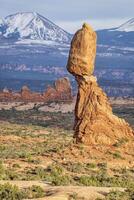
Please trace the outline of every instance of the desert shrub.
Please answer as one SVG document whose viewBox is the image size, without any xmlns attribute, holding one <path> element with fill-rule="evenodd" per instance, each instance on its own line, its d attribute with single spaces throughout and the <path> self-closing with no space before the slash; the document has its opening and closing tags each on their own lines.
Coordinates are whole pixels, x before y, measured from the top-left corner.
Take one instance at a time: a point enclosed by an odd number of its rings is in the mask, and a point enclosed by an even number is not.
<svg viewBox="0 0 134 200">
<path fill-rule="evenodd" d="M 131 200 L 128 194 L 128 193 L 123 192 L 119 191 L 112 191 L 106 196 L 105 200 Z"/>
<path fill-rule="evenodd" d="M 6 169 L 5 174 L 5 179 L 8 180 L 18 180 L 19 179 L 19 175 L 14 171 L 11 169 Z"/>
<path fill-rule="evenodd" d="M 107 163 L 98 163 L 98 167 L 101 169 L 107 169 Z"/>
<path fill-rule="evenodd" d="M 64 173 L 64 169 L 60 166 L 56 165 L 53 165 L 49 166 L 46 170 L 47 174 L 45 176 L 45 180 L 50 182 L 54 185 L 68 185 L 72 182 L 72 178 L 68 175 L 65 175 Z"/>
<path fill-rule="evenodd" d="M 134 188 L 134 183 L 132 178 L 124 177 L 111 176 L 113 177 L 108 176 L 106 173 L 100 173 L 100 174 L 89 176 L 85 175 L 77 178 L 76 181 L 78 184 L 88 186 L 93 186 L 110 187 L 117 187 L 130 188 Z"/>
<path fill-rule="evenodd" d="M 50 172 L 52 173 L 50 174 L 57 176 L 62 174 L 63 172 L 63 168 L 61 166 L 57 165 L 50 165 L 52 166 L 48 166 L 47 171 Z"/>
<path fill-rule="evenodd" d="M 3 180 L 17 180 L 18 178 L 18 176 L 16 172 L 10 169 L 6 169 L 1 162 L 0 167 L 0 179 Z"/>
<path fill-rule="evenodd" d="M 68 171 L 76 173 L 82 172 L 84 169 L 84 165 L 81 163 L 72 163 L 70 162 L 65 165 L 67 166 L 65 166 Z"/>
<path fill-rule="evenodd" d="M 30 199 L 37 198 L 41 198 L 45 196 L 45 193 L 42 187 L 34 185 L 28 188 L 23 189 L 23 191 L 26 197 Z"/>
<path fill-rule="evenodd" d="M 131 200 L 134 200 L 134 184 L 130 186 L 126 191 Z"/>
<path fill-rule="evenodd" d="M 96 166 L 96 163 L 88 163 L 87 162 L 86 167 L 90 169 L 91 168 L 96 168 L 97 164 Z"/>
<path fill-rule="evenodd" d="M 17 186 L 13 186 L 8 183 L 7 183 L 3 185 L 0 185 L 0 200 L 19 200 L 23 199 L 24 196 L 23 195 L 22 190 L 21 192 Z"/>
<path fill-rule="evenodd" d="M 98 179 L 94 176 L 89 176 L 83 175 L 85 176 L 81 176 L 78 180 L 78 181 L 80 185 L 89 186 L 100 186 L 100 184 L 99 180 L 96 180 Z"/>
<path fill-rule="evenodd" d="M 45 173 L 43 168 L 41 167 L 37 167 L 37 168 L 26 170 L 28 171 L 24 172 L 23 180 L 44 180 L 44 175 Z"/>
<path fill-rule="evenodd" d="M 65 175 L 61 176 L 53 176 L 52 180 L 52 184 L 56 186 L 65 185 L 70 185 L 71 181 L 72 181 L 70 177 L 71 176 Z"/>
<path fill-rule="evenodd" d="M 45 193 L 43 189 L 39 186 L 34 185 L 30 187 L 24 189 L 20 189 L 16 186 L 12 185 L 8 183 L 5 184 L 1 185 L 0 186 L 0 200 L 21 200 L 26 198 L 31 199 L 36 198 L 40 198 L 45 196 Z"/>
<path fill-rule="evenodd" d="M 118 159 L 122 159 L 122 157 L 120 153 L 120 152 L 117 151 L 113 153 L 113 158 Z"/>
<path fill-rule="evenodd" d="M 2 162 L 0 162 L 0 179 L 1 181 L 4 177 L 5 173 L 5 169 Z"/>
<path fill-rule="evenodd" d="M 16 152 L 14 148 L 8 145 L 1 145 L 0 148 L 0 158 L 6 159 L 9 158 L 15 158 L 16 156 Z"/>
<path fill-rule="evenodd" d="M 35 170 L 35 172 L 40 179 L 43 180 L 46 174 L 44 168 L 40 167 L 37 167 Z"/>
<path fill-rule="evenodd" d="M 21 150 L 23 151 L 18 152 L 18 157 L 24 159 L 30 159 L 31 157 L 30 153 L 26 151 Z"/>
</svg>

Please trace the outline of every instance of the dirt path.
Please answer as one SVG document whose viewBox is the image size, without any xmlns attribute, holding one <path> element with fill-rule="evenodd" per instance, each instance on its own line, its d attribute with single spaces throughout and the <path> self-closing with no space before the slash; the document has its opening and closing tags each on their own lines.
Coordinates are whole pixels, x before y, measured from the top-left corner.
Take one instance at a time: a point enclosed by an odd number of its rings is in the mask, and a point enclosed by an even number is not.
<svg viewBox="0 0 134 200">
<path fill-rule="evenodd" d="M 29 187 L 33 185 L 37 185 L 43 188 L 44 188 L 45 191 L 47 195 L 47 197 L 41 198 L 39 199 L 38 197 L 38 200 L 68 200 L 68 196 L 72 194 L 77 193 L 79 197 L 85 197 L 85 199 L 90 200 L 94 200 L 97 198 L 101 198 L 103 199 L 105 195 L 111 191 L 111 190 L 115 190 L 124 191 L 124 189 L 122 188 L 118 188 L 112 187 L 114 188 L 108 187 L 95 187 L 89 186 L 91 187 L 79 186 L 50 186 L 42 181 L 0 181 L 0 184 L 8 183 L 7 182 L 11 184 L 16 185 L 20 188 Z"/>
</svg>

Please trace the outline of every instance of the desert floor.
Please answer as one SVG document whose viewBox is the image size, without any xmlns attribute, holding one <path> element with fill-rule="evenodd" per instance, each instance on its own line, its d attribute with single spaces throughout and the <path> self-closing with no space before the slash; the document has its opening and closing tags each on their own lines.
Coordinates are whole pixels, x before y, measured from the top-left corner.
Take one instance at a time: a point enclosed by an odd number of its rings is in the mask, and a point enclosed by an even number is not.
<svg viewBox="0 0 134 200">
<path fill-rule="evenodd" d="M 110 146 L 98 145 L 85 146 L 81 144 L 79 145 L 75 144 L 73 137 L 73 125 L 74 117 L 73 112 L 74 104 L 64 104 L 66 103 L 56 104 L 53 103 L 48 105 L 41 104 L 13 103 L 0 103 L 0 186 L 8 182 L 13 185 L 17 185 L 19 190 L 26 194 L 24 199 L 28 199 L 65 200 L 97 200 L 101 199 L 114 200 L 125 200 L 132 199 L 132 195 L 134 194 L 134 141 L 130 141 L 126 138 L 122 138 L 121 140 Z M 125 118 L 134 128 L 134 104 L 120 103 L 113 104 L 113 111 L 119 116 Z M 33 189 L 32 185 L 40 186 L 39 188 Z"/>
</svg>

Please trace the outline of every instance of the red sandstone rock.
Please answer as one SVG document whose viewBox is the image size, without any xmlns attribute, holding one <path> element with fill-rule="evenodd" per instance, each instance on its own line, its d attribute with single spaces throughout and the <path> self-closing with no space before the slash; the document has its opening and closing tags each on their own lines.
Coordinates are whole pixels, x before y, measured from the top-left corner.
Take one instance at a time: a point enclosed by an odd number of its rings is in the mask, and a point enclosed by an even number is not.
<svg viewBox="0 0 134 200">
<path fill-rule="evenodd" d="M 8 99 L 11 100 L 13 99 L 12 91 L 7 89 L 8 88 L 4 88 L 2 92 L 0 92 L 0 100 L 3 101 L 8 101 Z"/>
<path fill-rule="evenodd" d="M 4 91 L 0 92 L 0 101 L 9 101 L 7 102 L 13 101 L 17 101 L 34 102 L 40 102 L 57 101 L 61 101 L 72 100 L 71 85 L 69 79 L 65 77 L 57 80 L 55 82 L 54 88 L 50 86 L 49 86 L 43 94 L 35 92 L 32 92 L 27 86 L 23 86 L 20 93 L 14 93 L 6 89 Z"/>
<path fill-rule="evenodd" d="M 30 90 L 27 86 L 23 86 L 21 90 L 21 98 L 24 100 L 30 100 L 31 98 L 31 91 Z"/>
<path fill-rule="evenodd" d="M 57 92 L 59 95 L 58 95 L 61 99 L 65 100 L 69 100 L 72 99 L 72 91 L 70 82 L 68 78 L 66 77 L 64 78 L 62 78 L 55 81 L 55 88 Z"/>
<path fill-rule="evenodd" d="M 50 86 L 49 85 L 43 95 L 46 102 L 47 101 L 54 101 L 57 97 L 57 93 L 55 89 Z"/>
<path fill-rule="evenodd" d="M 43 95 L 46 100 L 49 101 L 57 101 L 72 100 L 71 84 L 70 83 L 69 79 L 65 77 L 66 78 L 61 78 L 55 81 L 55 86 L 53 89 L 50 85 L 47 89 Z"/>
</svg>

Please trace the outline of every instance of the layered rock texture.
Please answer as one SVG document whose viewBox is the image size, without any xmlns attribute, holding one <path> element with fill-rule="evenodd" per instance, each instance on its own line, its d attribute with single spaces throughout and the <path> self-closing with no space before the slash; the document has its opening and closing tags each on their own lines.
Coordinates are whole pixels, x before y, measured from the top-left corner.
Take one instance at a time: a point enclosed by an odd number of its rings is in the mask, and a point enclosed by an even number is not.
<svg viewBox="0 0 134 200">
<path fill-rule="evenodd" d="M 74 132 L 75 130 L 74 137 L 76 138 L 76 142 L 81 142 L 85 144 L 112 144 L 119 140 L 119 139 L 128 138 L 128 137 L 133 138 L 133 130 L 125 120 L 119 118 L 113 114 L 110 104 L 106 95 L 100 87 L 98 86 L 96 77 L 92 75 L 94 70 L 94 65 L 96 53 L 96 34 L 93 30 L 88 24 L 84 24 L 82 28 L 78 31 L 76 33 L 73 38 L 71 43 L 71 47 L 68 61 L 67 68 L 70 73 L 74 75 L 78 84 L 78 91 L 76 104 L 75 109 L 75 117 Z"/>
<path fill-rule="evenodd" d="M 72 91 L 70 82 L 68 78 L 64 77 L 65 78 L 61 78 L 55 81 L 54 86 L 55 87 L 49 86 L 47 87 L 46 91 L 45 91 L 41 94 L 42 93 L 32 92 L 27 86 L 23 86 L 20 92 L 12 92 L 11 90 L 5 89 L 4 90 L 0 92 L 0 101 L 11 102 L 9 101 L 14 101 L 31 102 L 44 102 L 61 101 L 68 101 L 72 100 Z"/>
</svg>

